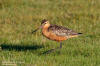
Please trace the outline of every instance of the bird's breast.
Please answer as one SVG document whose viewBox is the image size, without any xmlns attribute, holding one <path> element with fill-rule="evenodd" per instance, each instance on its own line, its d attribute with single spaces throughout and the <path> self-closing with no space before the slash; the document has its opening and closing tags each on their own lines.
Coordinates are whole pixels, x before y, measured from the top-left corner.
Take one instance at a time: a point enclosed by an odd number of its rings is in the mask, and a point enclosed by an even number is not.
<svg viewBox="0 0 100 66">
<path fill-rule="evenodd" d="M 54 40 L 60 42 L 67 39 L 67 37 L 62 36 L 58 36 L 51 31 L 48 31 L 48 28 L 43 28 L 42 31 L 43 36 L 44 36 L 49 39 L 52 40 Z"/>
</svg>

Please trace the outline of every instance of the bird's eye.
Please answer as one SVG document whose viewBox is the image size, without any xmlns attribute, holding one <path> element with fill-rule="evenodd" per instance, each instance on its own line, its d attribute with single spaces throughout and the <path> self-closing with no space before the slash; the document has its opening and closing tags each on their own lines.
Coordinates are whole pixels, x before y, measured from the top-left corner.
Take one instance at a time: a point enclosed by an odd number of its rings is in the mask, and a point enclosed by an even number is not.
<svg viewBox="0 0 100 66">
<path fill-rule="evenodd" d="M 46 21 L 45 24 L 47 23 Z"/>
</svg>

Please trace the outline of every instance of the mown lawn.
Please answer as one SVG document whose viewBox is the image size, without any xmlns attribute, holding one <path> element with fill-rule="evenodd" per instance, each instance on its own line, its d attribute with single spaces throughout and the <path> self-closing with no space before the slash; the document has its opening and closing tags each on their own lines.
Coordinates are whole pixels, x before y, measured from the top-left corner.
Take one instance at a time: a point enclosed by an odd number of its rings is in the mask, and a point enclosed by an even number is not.
<svg viewBox="0 0 100 66">
<path fill-rule="evenodd" d="M 8 64 L 7 66 L 12 66 L 9 64 L 11 64 L 17 66 L 100 66 L 100 0 L 56 0 L 0 0 L 0 48 L 1 46 L 0 55 L 0 62 L 1 66 Z M 82 32 L 84 34 L 83 35 L 76 38 L 74 38 L 67 40 L 63 42 L 63 48 L 52 53 L 47 55 L 43 54 L 42 55 L 40 54 L 50 49 L 55 48 L 59 46 L 59 43 L 49 40 L 43 37 L 41 33 L 41 30 L 33 34 L 31 34 L 31 31 L 37 28 L 40 24 L 42 19 L 48 19 L 52 25 L 53 24 L 62 25 L 69 28 L 74 30 L 78 32 Z M 61 51 L 61 53 L 58 52 Z"/>
</svg>

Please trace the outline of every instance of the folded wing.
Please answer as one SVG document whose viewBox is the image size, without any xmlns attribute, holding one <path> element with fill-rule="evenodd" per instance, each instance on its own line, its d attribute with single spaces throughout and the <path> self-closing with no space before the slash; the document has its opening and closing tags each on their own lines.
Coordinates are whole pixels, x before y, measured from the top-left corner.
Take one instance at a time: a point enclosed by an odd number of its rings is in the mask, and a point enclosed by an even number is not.
<svg viewBox="0 0 100 66">
<path fill-rule="evenodd" d="M 76 32 L 72 30 L 62 26 L 52 25 L 48 28 L 48 31 L 50 31 L 55 34 L 59 36 L 69 36 L 78 35 L 78 33 L 76 33 Z"/>
</svg>

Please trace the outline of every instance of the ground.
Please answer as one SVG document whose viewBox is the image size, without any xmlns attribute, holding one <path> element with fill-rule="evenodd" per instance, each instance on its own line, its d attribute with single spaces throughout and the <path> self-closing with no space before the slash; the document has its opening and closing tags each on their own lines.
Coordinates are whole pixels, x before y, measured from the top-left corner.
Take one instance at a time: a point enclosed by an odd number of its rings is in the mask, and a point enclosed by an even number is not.
<svg viewBox="0 0 100 66">
<path fill-rule="evenodd" d="M 100 66 L 100 1 L 98 0 L 54 0 L 0 0 L 0 48 L 1 46 L 0 55 L 0 64 L 2 65 L 11 64 L 17 66 Z M 41 33 L 41 30 L 33 34 L 31 32 L 37 28 L 41 24 L 41 20 L 43 19 L 47 19 L 49 20 L 51 24 L 55 24 L 64 26 L 74 30 L 78 32 L 82 32 L 84 34 L 76 38 L 69 39 L 63 42 L 63 48 L 52 53 L 47 55 L 43 54 L 40 54 L 50 49 L 58 47 L 60 44 L 56 42 L 49 40 L 43 37 Z"/>
</svg>

